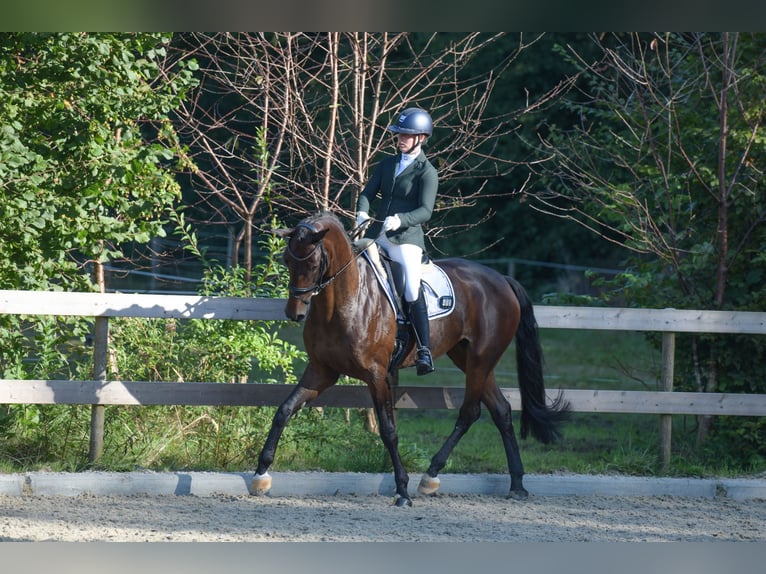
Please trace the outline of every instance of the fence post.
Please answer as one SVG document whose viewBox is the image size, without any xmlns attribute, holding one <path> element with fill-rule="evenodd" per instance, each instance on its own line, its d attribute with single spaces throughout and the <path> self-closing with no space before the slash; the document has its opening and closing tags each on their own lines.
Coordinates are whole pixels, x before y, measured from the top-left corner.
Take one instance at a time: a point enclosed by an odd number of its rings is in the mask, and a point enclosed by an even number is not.
<svg viewBox="0 0 766 574">
<path fill-rule="evenodd" d="M 96 317 L 94 331 L 94 380 L 105 381 L 107 377 L 108 351 L 108 317 Z M 99 460 L 103 454 L 105 407 L 101 405 L 91 405 L 91 422 L 89 448 L 89 462 L 93 463 Z M 106 290 L 104 267 L 102 261 L 96 261 L 93 268 L 94 280 L 99 289 L 103 294 Z"/>
<path fill-rule="evenodd" d="M 105 381 L 107 377 L 108 335 L 108 317 L 95 317 L 94 346 L 94 379 L 100 381 Z M 100 459 L 103 453 L 104 437 L 104 423 L 105 407 L 102 405 L 91 405 L 91 419 L 89 453 L 89 461 L 92 463 Z"/>
<path fill-rule="evenodd" d="M 662 342 L 662 372 L 661 379 L 663 391 L 669 392 L 673 392 L 675 345 L 675 333 L 669 332 L 664 332 Z M 661 463 L 663 470 L 670 464 L 672 440 L 672 415 L 668 414 L 664 414 L 660 416 L 660 443 Z"/>
</svg>

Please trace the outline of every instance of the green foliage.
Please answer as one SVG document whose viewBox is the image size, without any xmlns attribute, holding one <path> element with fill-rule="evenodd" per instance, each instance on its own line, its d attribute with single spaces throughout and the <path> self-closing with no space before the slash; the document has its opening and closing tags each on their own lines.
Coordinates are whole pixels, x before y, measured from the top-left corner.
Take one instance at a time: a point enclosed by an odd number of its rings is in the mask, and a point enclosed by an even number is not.
<svg viewBox="0 0 766 574">
<path fill-rule="evenodd" d="M 274 465 L 274 470 L 300 469 L 305 470 L 322 470 L 332 472 L 388 472 L 392 467 L 389 456 L 377 435 L 366 430 L 361 412 L 356 410 L 328 409 L 309 409 L 301 410 L 290 422 L 283 433 Z M 402 453 L 407 462 L 413 462 L 407 455 L 406 445 L 402 444 Z"/>
<path fill-rule="evenodd" d="M 702 452 L 707 461 L 713 461 L 717 464 L 734 469 L 741 469 L 749 473 L 760 473 L 766 466 L 766 418 L 718 417 L 714 424 L 712 440 L 705 444 Z"/>
<path fill-rule="evenodd" d="M 169 37 L 161 34 L 9 33 L 0 35 L 0 203 L 0 288 L 37 290 L 64 289 L 87 291 L 93 287 L 84 263 L 114 256 L 123 242 L 147 242 L 152 236 L 163 235 L 163 216 L 180 196 L 171 169 L 179 145 L 168 116 L 181 102 L 185 92 L 193 83 L 193 61 L 177 69 L 173 77 L 160 76 L 159 63 Z M 90 352 L 84 344 L 91 325 L 84 319 L 4 316 L 0 320 L 0 358 L 5 378 L 70 378 Z M 0 430 L 8 440 L 5 446 L 18 449 L 18 460 L 55 453 L 63 460 L 82 455 L 82 442 L 87 433 L 79 408 L 58 406 L 15 405 L 5 408 Z"/>
<path fill-rule="evenodd" d="M 120 318 L 111 322 L 111 343 L 115 350 L 115 378 L 155 381 L 197 381 L 244 382 L 255 372 L 268 378 L 258 378 L 258 382 L 296 382 L 292 364 L 303 359 L 303 354 L 294 346 L 281 340 L 269 322 L 235 321 Z"/>
<path fill-rule="evenodd" d="M 0 317 L 0 352 L 0 377 L 10 379 L 68 379 L 74 376 L 77 361 L 91 354 L 85 344 L 85 335 L 90 332 L 89 322 L 81 318 L 72 318 L 7 315 Z M 0 451 L 0 460 L 9 456 L 23 466 L 27 460 L 46 461 L 53 458 L 63 460 L 79 456 L 88 445 L 88 425 L 84 417 L 85 411 L 76 407 L 66 406 L 10 404 L 4 406 L 0 412 L 0 441 L 4 446 Z"/>
<path fill-rule="evenodd" d="M 127 241 L 148 242 L 151 237 L 163 234 L 163 214 L 179 197 L 178 187 L 169 168 L 180 145 L 167 115 L 181 103 L 185 90 L 193 84 L 192 64 L 177 70 L 175 77 L 160 77 L 158 65 L 170 37 L 157 34 L 10 33 L 0 36 L 0 155 L 0 253 L 0 284 L 6 288 L 46 289 L 56 285 L 87 289 L 88 278 L 79 274 L 82 259 L 106 259 L 120 253 L 119 244 Z"/>
</svg>

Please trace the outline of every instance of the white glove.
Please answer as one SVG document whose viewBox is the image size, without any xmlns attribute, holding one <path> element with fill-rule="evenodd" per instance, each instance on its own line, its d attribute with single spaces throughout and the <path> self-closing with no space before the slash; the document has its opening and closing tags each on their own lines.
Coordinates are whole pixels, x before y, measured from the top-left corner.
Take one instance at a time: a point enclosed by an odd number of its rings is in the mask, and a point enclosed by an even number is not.
<svg viewBox="0 0 766 574">
<path fill-rule="evenodd" d="M 371 218 L 370 217 L 366 212 L 360 212 L 362 211 L 356 213 L 356 219 L 357 225 L 360 225 Z"/>
<path fill-rule="evenodd" d="M 401 227 L 401 221 L 398 215 L 392 215 L 394 216 L 389 216 L 384 220 L 383 225 L 383 230 L 387 232 L 388 231 L 395 231 Z"/>
</svg>

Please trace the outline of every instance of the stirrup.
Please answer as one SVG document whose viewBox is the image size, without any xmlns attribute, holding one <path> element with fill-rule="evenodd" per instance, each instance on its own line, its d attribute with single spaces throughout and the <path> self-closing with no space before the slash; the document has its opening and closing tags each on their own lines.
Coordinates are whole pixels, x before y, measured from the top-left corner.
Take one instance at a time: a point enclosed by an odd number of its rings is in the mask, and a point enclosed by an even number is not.
<svg viewBox="0 0 766 574">
<path fill-rule="evenodd" d="M 420 347 L 417 351 L 417 357 L 415 363 L 418 376 L 429 374 L 435 370 L 431 353 L 429 347 Z"/>
</svg>

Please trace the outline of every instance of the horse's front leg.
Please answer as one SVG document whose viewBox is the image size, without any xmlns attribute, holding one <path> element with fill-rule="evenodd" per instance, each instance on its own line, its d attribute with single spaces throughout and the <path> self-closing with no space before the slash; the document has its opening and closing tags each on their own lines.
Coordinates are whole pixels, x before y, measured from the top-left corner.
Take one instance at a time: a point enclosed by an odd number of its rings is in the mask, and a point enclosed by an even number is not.
<svg viewBox="0 0 766 574">
<path fill-rule="evenodd" d="M 401 458 L 398 447 L 398 435 L 395 423 L 393 408 L 393 401 L 388 382 L 385 378 L 378 378 L 374 383 L 370 385 L 370 389 L 379 424 L 380 435 L 383 442 L 388 451 L 393 464 L 396 490 L 395 499 L 395 505 L 399 507 L 412 507 L 412 501 L 408 493 L 408 487 L 409 477 Z"/>
<path fill-rule="evenodd" d="M 277 410 L 273 419 L 271 427 L 259 457 L 257 469 L 251 483 L 250 493 L 255 494 L 265 494 L 271 489 L 271 476 L 267 472 L 274 459 L 279 440 L 289 419 L 304 405 L 315 398 L 324 390 L 336 382 L 339 375 L 330 373 L 323 373 L 309 363 L 299 383 Z"/>
</svg>

